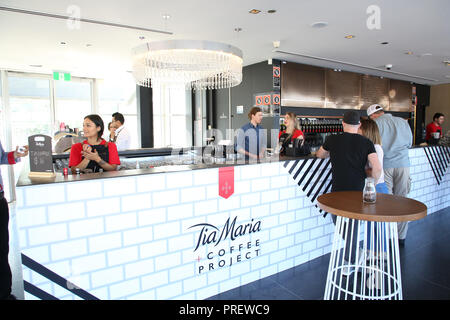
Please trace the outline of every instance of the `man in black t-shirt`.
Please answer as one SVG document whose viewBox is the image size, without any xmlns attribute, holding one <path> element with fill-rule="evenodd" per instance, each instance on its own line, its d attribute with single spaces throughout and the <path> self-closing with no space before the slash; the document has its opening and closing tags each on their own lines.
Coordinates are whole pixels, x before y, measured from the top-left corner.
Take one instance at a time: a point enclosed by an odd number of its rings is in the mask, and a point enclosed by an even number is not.
<svg viewBox="0 0 450 320">
<path fill-rule="evenodd" d="M 332 166 L 332 191 L 362 191 L 364 187 L 366 175 L 365 167 L 368 162 L 372 168 L 372 175 L 377 181 L 381 173 L 381 165 L 378 159 L 374 145 L 370 140 L 357 133 L 360 126 L 360 115 L 355 111 L 349 111 L 344 114 L 343 123 L 343 134 L 328 136 L 323 144 L 315 155 L 320 158 L 325 158 L 330 157 Z M 354 254 L 357 245 L 355 236 L 350 244 L 351 237 L 347 237 L 345 260 L 354 264 L 356 254 Z M 354 235 L 358 234 L 358 224 L 352 219 L 350 219 L 350 224 L 354 224 L 349 229 L 354 228 Z M 336 223 L 336 216 L 332 215 L 333 222 Z M 347 275 L 351 274 L 353 270 L 348 269 Z"/>
</svg>

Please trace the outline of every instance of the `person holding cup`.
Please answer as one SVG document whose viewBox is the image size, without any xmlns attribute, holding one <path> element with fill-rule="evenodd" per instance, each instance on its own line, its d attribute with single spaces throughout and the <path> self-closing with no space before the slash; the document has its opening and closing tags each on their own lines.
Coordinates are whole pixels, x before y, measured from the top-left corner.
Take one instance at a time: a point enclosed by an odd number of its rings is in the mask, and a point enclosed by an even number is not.
<svg viewBox="0 0 450 320">
<path fill-rule="evenodd" d="M 12 275 L 8 260 L 9 248 L 9 232 L 8 228 L 9 218 L 9 210 L 8 203 L 4 196 L 3 180 L 0 172 L 0 300 L 16 300 L 15 296 L 11 294 L 12 280 Z M 0 141 L 0 164 L 15 164 L 21 160 L 19 159 L 28 155 L 28 145 L 20 148 L 17 146 L 15 151 L 5 152 Z"/>
<path fill-rule="evenodd" d="M 442 125 L 444 121 L 444 114 L 440 113 L 435 113 L 433 117 L 433 122 L 427 125 L 426 130 L 426 137 L 425 139 L 427 143 L 431 145 L 437 145 L 439 140 L 442 136 Z"/>
<path fill-rule="evenodd" d="M 85 140 L 81 143 L 73 144 L 70 152 L 69 163 L 72 173 L 76 173 L 76 169 L 82 170 L 89 169 L 95 172 L 99 172 L 101 168 L 105 171 L 112 171 L 116 170 L 118 165 L 120 165 L 120 161 L 116 145 L 112 142 L 106 142 L 102 137 L 104 129 L 104 123 L 100 116 L 95 114 L 92 114 L 85 117 L 83 123 L 83 129 Z"/>
</svg>

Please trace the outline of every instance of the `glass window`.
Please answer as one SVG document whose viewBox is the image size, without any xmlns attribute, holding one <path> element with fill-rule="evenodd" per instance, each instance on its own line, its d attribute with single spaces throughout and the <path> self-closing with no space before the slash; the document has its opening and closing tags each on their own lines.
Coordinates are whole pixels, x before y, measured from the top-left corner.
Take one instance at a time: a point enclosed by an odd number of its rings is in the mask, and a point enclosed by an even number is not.
<svg viewBox="0 0 450 320">
<path fill-rule="evenodd" d="M 11 119 L 10 119 L 12 143 L 12 147 L 28 144 L 28 136 L 39 133 L 52 136 L 52 131 L 50 99 L 50 85 L 49 80 L 45 79 L 10 76 L 8 78 L 10 93 L 10 97 L 9 102 Z"/>
<path fill-rule="evenodd" d="M 125 120 L 124 127 L 125 125 L 130 133 L 132 139 L 130 149 L 140 148 L 140 133 L 137 121 L 137 114 L 136 85 L 131 73 L 126 73 L 115 78 L 97 80 L 99 103 L 99 113 L 105 124 L 105 133 L 108 134 L 107 129 L 108 123 L 111 122 L 112 114 L 116 112 L 121 112 L 124 116 Z"/>
<path fill-rule="evenodd" d="M 8 76 L 9 96 L 24 97 L 46 98 L 50 98 L 50 87 L 49 80 L 40 78 L 24 77 Z"/>
<path fill-rule="evenodd" d="M 91 81 L 54 81 L 55 95 L 55 121 L 58 128 L 62 122 L 71 129 L 76 128 L 82 130 L 82 126 L 84 117 L 92 113 L 91 98 Z"/>
<path fill-rule="evenodd" d="M 153 88 L 153 108 L 154 115 L 153 119 L 154 131 L 154 147 L 161 147 L 171 146 L 182 147 L 187 147 L 192 146 L 192 114 L 190 106 L 187 102 L 188 97 L 190 97 L 190 91 L 180 88 L 170 88 L 162 86 Z"/>
</svg>

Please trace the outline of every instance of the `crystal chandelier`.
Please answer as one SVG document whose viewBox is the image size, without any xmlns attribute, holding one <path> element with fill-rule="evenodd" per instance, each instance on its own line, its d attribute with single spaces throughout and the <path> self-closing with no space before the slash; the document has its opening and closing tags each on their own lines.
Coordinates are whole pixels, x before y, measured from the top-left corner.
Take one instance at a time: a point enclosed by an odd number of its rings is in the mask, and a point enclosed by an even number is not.
<svg viewBox="0 0 450 320">
<path fill-rule="evenodd" d="M 209 41 L 189 40 L 170 40 L 147 43 L 139 46 L 133 49 L 133 74 L 138 85 L 148 87 L 155 87 L 163 84 L 167 86 L 183 86 L 188 89 L 202 90 L 203 89 L 216 89 L 229 88 L 240 84 L 242 80 L 242 66 L 243 62 L 241 50 L 233 46 L 216 42 Z"/>
</svg>

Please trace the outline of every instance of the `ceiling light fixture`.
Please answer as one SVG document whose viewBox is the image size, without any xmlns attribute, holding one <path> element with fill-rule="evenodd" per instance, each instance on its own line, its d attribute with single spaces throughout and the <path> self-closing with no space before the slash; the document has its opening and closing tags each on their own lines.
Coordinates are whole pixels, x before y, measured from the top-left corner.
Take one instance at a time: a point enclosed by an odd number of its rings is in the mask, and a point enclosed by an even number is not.
<svg viewBox="0 0 450 320">
<path fill-rule="evenodd" d="M 408 55 L 413 55 L 413 52 L 411 51 L 406 51 L 405 54 Z"/>
<path fill-rule="evenodd" d="M 351 39 L 355 38 L 355 35 L 348 35 L 344 37 L 347 39 Z"/>
<path fill-rule="evenodd" d="M 242 75 L 243 55 L 241 50 L 236 47 L 226 44 L 211 41 L 193 40 L 168 40 L 164 41 L 151 42 L 141 45 L 133 49 L 133 74 L 137 84 L 147 87 L 151 87 L 158 86 L 162 84 L 169 86 L 183 86 L 187 89 L 193 89 L 197 90 L 208 89 L 217 89 L 234 87 L 242 82 Z"/>
<path fill-rule="evenodd" d="M 379 43 L 382 45 L 386 45 L 390 43 L 386 41 L 384 42 Z"/>
<path fill-rule="evenodd" d="M 270 14 L 276 13 L 276 10 L 275 9 L 271 9 L 266 12 Z"/>
<path fill-rule="evenodd" d="M 257 9 L 253 9 L 248 12 L 251 14 L 259 14 L 261 11 Z"/>
<path fill-rule="evenodd" d="M 319 29 L 319 28 L 323 28 L 327 26 L 328 26 L 328 22 L 320 21 L 321 22 L 316 22 L 312 24 L 311 23 L 311 27 Z"/>
</svg>

